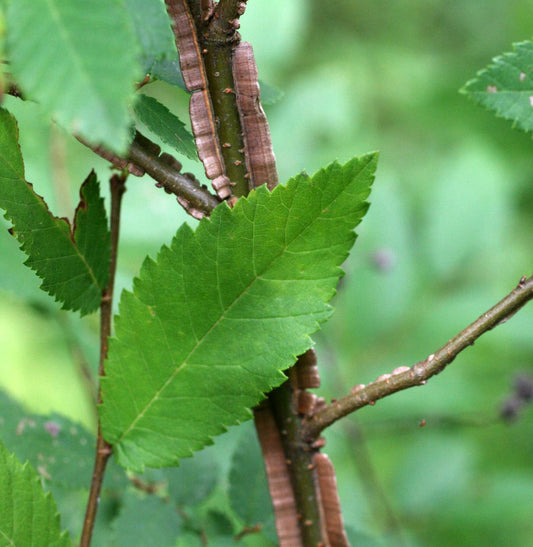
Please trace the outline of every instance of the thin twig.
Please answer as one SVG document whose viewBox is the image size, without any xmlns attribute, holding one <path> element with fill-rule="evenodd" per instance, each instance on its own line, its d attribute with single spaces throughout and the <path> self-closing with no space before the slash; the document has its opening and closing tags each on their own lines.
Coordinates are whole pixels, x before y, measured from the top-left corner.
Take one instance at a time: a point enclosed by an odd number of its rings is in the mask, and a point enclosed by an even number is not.
<svg viewBox="0 0 533 547">
<path fill-rule="evenodd" d="M 110 179 L 111 201 L 111 251 L 110 274 L 108 283 L 102 294 L 101 305 L 100 348 L 99 373 L 100 378 L 105 375 L 104 365 L 108 351 L 108 340 L 111 333 L 111 325 L 113 294 L 117 261 L 121 204 L 123 195 L 125 191 L 125 182 L 127 175 L 114 174 Z M 89 547 L 95 522 L 103 479 L 107 463 L 112 453 L 112 446 L 105 441 L 101 433 L 100 424 L 98 428 L 95 462 L 82 533 L 80 541 L 80 547 Z M 101 402 L 101 394 L 99 390 L 98 402 Z"/>
<path fill-rule="evenodd" d="M 375 381 L 365 386 L 361 385 L 355 387 L 350 394 L 320 409 L 313 415 L 305 419 L 302 427 L 305 441 L 314 442 L 323 430 L 341 418 L 367 405 L 373 405 L 376 401 L 399 391 L 412 387 L 425 384 L 429 378 L 441 372 L 462 351 L 473 344 L 481 335 L 507 320 L 513 315 L 533 297 L 533 276 L 527 279 L 524 276 L 512 292 L 438 350 L 423 360 L 410 367 L 398 367 L 390 374 L 382 375 Z"/>
</svg>

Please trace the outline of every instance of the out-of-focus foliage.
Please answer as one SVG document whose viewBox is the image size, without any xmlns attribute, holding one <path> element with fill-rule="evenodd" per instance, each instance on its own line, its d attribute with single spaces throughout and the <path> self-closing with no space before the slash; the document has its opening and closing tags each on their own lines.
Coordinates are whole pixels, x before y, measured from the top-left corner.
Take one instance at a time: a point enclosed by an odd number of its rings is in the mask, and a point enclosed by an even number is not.
<svg viewBox="0 0 533 547">
<path fill-rule="evenodd" d="M 369 150 L 380 149 L 380 167 L 369 213 L 360 227 L 360 235 L 335 304 L 336 314 L 317 342 L 324 386 L 319 392 L 331 397 L 348 392 L 351 385 L 368 382 L 392 368 L 424 358 L 514 286 L 521 275 L 532 272 L 531 235 L 533 220 L 533 159 L 531 138 L 458 94 L 458 89 L 496 56 L 533 35 L 533 11 L 529 0 L 434 0 L 341 0 L 329 3 L 318 0 L 254 0 L 241 20 L 243 37 L 253 43 L 262 79 L 284 91 L 283 99 L 267 109 L 282 181 L 302 168 L 312 172 L 335 158 L 342 160 Z M 448 370 L 422 387 L 398 394 L 335 426 L 327 435 L 327 449 L 337 469 L 345 520 L 365 544 L 397 544 L 398 533 L 407 545 L 528 545 L 533 532 L 532 410 L 527 409 L 512 426 L 496 418 L 517 371 L 533 371 L 532 309 L 527 307 L 460 356 Z M 95 320 L 77 321 L 62 348 L 59 333 L 69 322 L 57 323 L 58 312 L 39 296 L 33 276 L 13 261 L 24 259 L 5 230 L 0 235 L 0 285 L 2 289 L 0 340 L 3 384 L 23 397 L 24 390 L 19 371 L 26 368 L 29 405 L 51 405 L 75 418 L 91 422 L 80 403 L 84 392 L 71 381 L 49 381 L 59 367 L 73 376 L 69 348 L 80 348 L 94 366 Z M 80 183 L 94 165 L 102 182 L 108 178 L 108 166 L 55 127 L 49 128 L 37 106 L 7 98 L 6 105 L 18 118 L 28 180 L 39 181 L 37 188 L 55 213 L 72 217 Z M 125 197 L 117 293 L 130 283 L 146 253 L 155 254 L 163 241 L 168 242 L 185 217 L 173 199 L 145 180 L 130 179 Z M 173 87 L 161 83 L 143 88 L 186 121 L 188 98 Z M 226 445 L 233 432 L 216 439 L 222 460 L 228 459 Z M 203 181 L 201 164 L 182 162 Z"/>
<path fill-rule="evenodd" d="M 124 152 L 129 142 L 130 117 L 128 107 L 133 86 L 141 71 L 137 57 L 138 49 L 131 20 L 123 4 L 116 0 L 93 0 L 83 3 L 60 0 L 20 0 L 8 3 L 6 15 L 7 35 L 7 50 L 10 62 L 9 68 L 26 97 L 39 102 L 50 116 L 69 130 L 82 135 L 92 143 L 103 144 L 118 152 Z"/>
</svg>

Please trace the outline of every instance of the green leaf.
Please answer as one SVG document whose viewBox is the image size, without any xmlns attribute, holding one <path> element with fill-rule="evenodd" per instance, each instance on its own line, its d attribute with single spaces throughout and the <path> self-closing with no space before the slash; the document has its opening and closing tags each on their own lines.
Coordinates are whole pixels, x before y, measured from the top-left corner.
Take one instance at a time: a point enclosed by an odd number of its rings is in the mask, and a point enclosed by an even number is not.
<svg viewBox="0 0 533 547">
<path fill-rule="evenodd" d="M 141 56 L 143 67 L 145 72 L 149 72 L 154 62 L 173 57 L 177 54 L 174 35 L 171 29 L 169 18 L 166 11 L 164 0 L 125 0 L 126 7 L 129 12 L 141 46 Z"/>
<path fill-rule="evenodd" d="M 116 339 L 111 340 L 106 378 L 102 381 L 103 403 L 100 409 L 104 436 L 114 447 L 116 456 L 123 466 L 139 470 L 146 465 L 154 467 L 169 466 L 212 442 L 211 437 L 225 431 L 226 427 L 251 418 L 250 408 L 257 404 L 266 392 L 285 379 L 280 371 L 292 365 L 297 356 L 314 345 L 310 337 L 331 314 L 329 303 L 342 272 L 340 268 L 355 240 L 354 228 L 364 216 L 377 160 L 376 153 L 349 161 L 342 166 L 336 162 L 311 177 L 302 174 L 270 192 L 264 187 L 239 200 L 233 210 L 224 205 L 215 209 L 210 218 L 201 221 L 195 232 L 185 223 L 178 231 L 170 247 L 162 247 L 156 262 L 147 258 L 131 293 L 124 291 L 120 304 L 120 314 L 116 321 Z"/>
<path fill-rule="evenodd" d="M 223 512 L 216 509 L 212 509 L 207 512 L 203 528 L 203 531 L 214 544 L 221 547 L 227 545 L 235 545 L 236 542 L 234 537 L 234 527 L 228 515 Z"/>
<path fill-rule="evenodd" d="M 135 82 L 141 74 L 137 59 L 138 46 L 129 14 L 120 0 L 16 0 L 9 3 L 7 14 L 8 39 L 7 43 L 11 71 L 26 97 L 41 103 L 51 117 L 74 133 L 83 135 L 90 142 L 104 145 L 118 153 L 124 153 L 130 140 L 130 118 L 128 108 Z"/>
<path fill-rule="evenodd" d="M 494 112 L 497 116 L 514 121 L 514 125 L 526 131 L 533 131 L 533 43 L 529 41 L 513 44 L 514 51 L 495 58 L 492 64 L 479 72 L 476 77 L 465 84 L 461 91 L 471 98 L 475 102 Z"/>
<path fill-rule="evenodd" d="M 275 539 L 274 517 L 264 464 L 260 447 L 254 431 L 248 431 L 242 435 L 233 455 L 229 477 L 229 498 L 232 509 L 243 521 L 245 525 L 250 527 L 260 524 L 264 534 L 266 528 Z"/>
<path fill-rule="evenodd" d="M 204 501 L 212 492 L 216 485 L 219 475 L 219 467 L 211 452 L 207 450 L 195 455 L 192 459 L 183 460 L 178 467 L 169 468 L 164 470 L 164 475 L 168 481 L 168 485 L 169 495 L 176 505 L 183 506 L 192 507 Z"/>
<path fill-rule="evenodd" d="M 283 98 L 284 92 L 277 88 L 265 82 L 260 80 L 259 82 L 260 86 L 261 103 L 266 106 L 268 105 L 272 105 L 278 102 Z"/>
<path fill-rule="evenodd" d="M 125 503 L 119 515 L 113 524 L 115 531 L 115 540 L 113 544 L 119 547 L 145 547 L 151 545 L 159 547 L 174 547 L 181 530 L 181 520 L 175 508 L 169 503 L 153 495 L 142 498 L 130 492 L 125 498 Z"/>
<path fill-rule="evenodd" d="M 180 536 L 177 541 L 175 547 L 204 547 L 205 543 L 202 539 L 198 534 L 193 534 L 191 531 Z"/>
<path fill-rule="evenodd" d="M 135 113 L 137 117 L 149 130 L 160 138 L 163 142 L 168 144 L 174 148 L 178 153 L 182 154 L 191 159 L 198 160 L 198 157 L 193 137 L 187 130 L 182 122 L 163 105 L 154 98 L 143 94 L 139 94 L 134 105 Z"/>
<path fill-rule="evenodd" d="M 150 72 L 153 77 L 178 87 L 186 91 L 186 88 L 181 71 L 178 53 L 174 57 L 155 62 L 151 68 Z"/>
<path fill-rule="evenodd" d="M 70 488 L 88 488 L 90 482 L 94 464 L 95 437 L 82 426 L 61 415 L 53 414 L 46 417 L 30 413 L 4 392 L 0 391 L 0 436 L 5 444 L 22 460 L 29 460 L 42 478 L 53 484 L 66 485 Z M 122 469 L 111 462 L 105 479 L 115 484 L 124 482 L 124 473 Z"/>
<path fill-rule="evenodd" d="M 13 223 L 13 234 L 21 244 L 21 248 L 28 256 L 25 264 L 36 272 L 43 280 L 41 288 L 63 303 L 63 309 L 80 310 L 82 315 L 97 309 L 109 275 L 110 238 L 103 201 L 99 196 L 98 183 L 94 172 L 89 175 L 80 190 L 81 200 L 75 215 L 74 230 L 72 235 L 68 220 L 53 216 L 42 198 L 33 190 L 33 186 L 25 181 L 23 161 L 18 142 L 18 132 L 16 121 L 7 111 L 0 109 L 0 207 L 6 211 L 5 218 Z"/>
<path fill-rule="evenodd" d="M 55 503 L 50 494 L 45 494 L 43 490 L 38 476 L 28 463 L 22 465 L 5 447 L 0 440 L 0 541 L 2 545 L 13 545 L 43 547 L 50 547 L 71 546 L 67 533 L 61 533 L 60 522 Z"/>
</svg>

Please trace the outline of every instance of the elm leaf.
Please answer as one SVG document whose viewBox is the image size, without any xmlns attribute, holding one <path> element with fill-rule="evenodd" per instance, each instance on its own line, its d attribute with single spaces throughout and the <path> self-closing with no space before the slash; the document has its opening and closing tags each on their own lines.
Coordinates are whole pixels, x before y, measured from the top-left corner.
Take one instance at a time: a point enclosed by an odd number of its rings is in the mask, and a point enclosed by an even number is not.
<svg viewBox="0 0 533 547">
<path fill-rule="evenodd" d="M 0 208 L 5 210 L 5 218 L 13 223 L 12 232 L 21 245 L 21 250 L 28 255 L 25 265 L 34 270 L 43 281 L 41 288 L 63 304 L 63 309 L 79 310 L 82 315 L 93 311 L 99 307 L 102 291 L 106 286 L 109 274 L 110 246 L 110 236 L 103 201 L 99 196 L 99 185 L 93 171 L 80 188 L 80 204 L 76 211 L 73 231 L 67 219 L 55 217 L 49 210 L 43 198 L 35 192 L 32 185 L 25 180 L 23 160 L 18 143 L 18 128 L 15 120 L 5 109 L 0 109 Z"/>
<path fill-rule="evenodd" d="M 137 35 L 141 46 L 141 56 L 143 67 L 146 72 L 150 72 L 154 62 L 160 61 L 177 55 L 174 35 L 171 29 L 170 21 L 167 13 L 164 0 L 125 0 L 126 7 L 130 14 Z"/>
<path fill-rule="evenodd" d="M 114 544 L 131 547 L 145 547 L 149 545 L 160 547 L 174 547 L 182 528 L 181 519 L 173 504 L 153 495 L 141 497 L 133 493 L 126 493 L 120 513 L 113 523 L 115 539 Z"/>
<path fill-rule="evenodd" d="M 86 488 L 90 485 L 94 464 L 95 437 L 81 425 L 59 414 L 45 415 L 38 415 L 30 413 L 18 402 L 0 390 L 0 437 L 7 447 L 22 461 L 29 460 L 41 477 L 51 484 L 67 486 L 71 489 Z M 127 480 L 122 468 L 111 462 L 106 473 L 106 485 L 123 485 Z"/>
<path fill-rule="evenodd" d="M 71 546 L 67 533 L 61 533 L 59 518 L 56 505 L 50 494 L 44 494 L 38 475 L 28 463 L 22 464 L 11 454 L 0 440 L 0 539 L 2 545 L 19 545 L 51 547 Z"/>
<path fill-rule="evenodd" d="M 493 59 L 492 63 L 486 68 L 478 72 L 477 76 L 465 84 L 461 91 L 477 103 L 492 111 L 499 117 L 512 120 L 516 126 L 526 131 L 533 131 L 533 42 L 525 41 L 514 45 L 514 51 L 506 53 Z"/>
<path fill-rule="evenodd" d="M 129 105 L 136 80 L 140 79 L 141 69 L 138 59 L 138 44 L 131 19 L 121 0 L 15 0 L 7 5 L 7 48 L 11 71 L 24 96 L 40 103 L 50 116 L 67 129 L 81 135 L 94 144 L 102 144 L 120 154 L 125 152 L 130 141 L 130 123 Z"/>
<path fill-rule="evenodd" d="M 179 153 L 184 155 L 190 159 L 198 160 L 198 157 L 194 140 L 190 132 L 187 131 L 183 122 L 176 116 L 168 110 L 168 108 L 152 97 L 140 93 L 134 105 L 135 115 L 149 130 L 160 138 L 165 143 L 170 145 Z"/>
<path fill-rule="evenodd" d="M 238 201 L 232 210 L 224 204 L 214 210 L 210 218 L 202 220 L 195 231 L 184 223 L 169 246 L 161 249 L 156 261 L 146 258 L 132 292 L 123 291 L 115 325 L 116 339 L 111 339 L 105 377 L 102 381 L 101 423 L 104 436 L 111 443 L 120 464 L 134 470 L 175 465 L 179 460 L 212 443 L 212 437 L 251 417 L 250 409 L 285 378 L 281 371 L 291 366 L 299 355 L 314 345 L 310 337 L 333 312 L 328 303 L 343 272 L 340 268 L 355 240 L 354 228 L 364 216 L 377 161 L 377 154 L 369 154 L 340 165 L 336 162 L 312 176 L 301 174 L 270 192 L 263 186 Z"/>
<path fill-rule="evenodd" d="M 259 525 L 263 533 L 268 532 L 269 536 L 276 537 L 275 531 L 274 516 L 261 449 L 254 431 L 249 429 L 242 436 L 233 454 L 231 464 L 229 476 L 229 500 L 232 508 L 248 527 Z"/>
</svg>

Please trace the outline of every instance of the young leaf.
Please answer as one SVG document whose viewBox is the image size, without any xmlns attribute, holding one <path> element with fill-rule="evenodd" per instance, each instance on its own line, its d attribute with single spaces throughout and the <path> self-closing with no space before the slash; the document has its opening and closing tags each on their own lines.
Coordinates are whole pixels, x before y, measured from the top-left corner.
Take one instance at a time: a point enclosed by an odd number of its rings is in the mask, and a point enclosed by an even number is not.
<svg viewBox="0 0 533 547">
<path fill-rule="evenodd" d="M 28 463 L 23 465 L 9 452 L 0 440 L 0 536 L 2 545 L 20 545 L 49 547 L 71 546 L 67 533 L 61 533 L 59 517 L 57 513 L 56 505 L 50 494 L 45 494 L 43 490 L 38 476 Z"/>
<path fill-rule="evenodd" d="M 192 135 L 188 132 L 183 123 L 163 105 L 154 98 L 143 94 L 139 94 L 134 104 L 135 113 L 138 119 L 153 133 L 158 136 L 161 140 L 174 148 L 178 153 L 182 154 L 191 159 L 199 160 Z"/>
<path fill-rule="evenodd" d="M 125 0 L 126 7 L 129 12 L 135 28 L 141 47 L 141 55 L 144 71 L 148 73 L 155 62 L 177 55 L 175 41 L 166 10 L 164 0 Z"/>
<path fill-rule="evenodd" d="M 75 215 L 75 228 L 73 236 L 67 219 L 53 216 L 42 198 L 33 190 L 33 186 L 25 181 L 23 161 L 18 142 L 18 129 L 14 119 L 5 109 L 0 109 L 0 207 L 6 211 L 5 218 L 13 223 L 13 234 L 21 244 L 21 248 L 28 256 L 25 264 L 36 272 L 43 280 L 41 288 L 63 303 L 63 309 L 80 310 L 82 315 L 95 310 L 99 306 L 102 290 L 107 285 L 110 251 L 110 238 L 103 201 L 98 194 L 98 184 L 95 173 L 91 173 L 80 189 L 81 200 Z"/>
<path fill-rule="evenodd" d="M 262 186 L 231 209 L 224 205 L 215 209 L 210 219 L 202 220 L 194 233 L 185 223 L 178 231 L 170 247 L 162 247 L 156 262 L 147 258 L 134 285 L 134 293 L 124 292 L 120 304 L 120 314 L 116 321 L 116 339 L 111 341 L 106 373 L 102 383 L 103 403 L 100 409 L 104 436 L 114 447 L 116 456 L 123 466 L 139 470 L 145 465 L 157 467 L 174 465 L 178 460 L 212 442 L 211 437 L 225 431 L 226 427 L 251 418 L 250 408 L 258 403 L 266 392 L 284 380 L 283 370 L 292 365 L 297 356 L 313 346 L 310 337 L 331 314 L 329 303 L 342 272 L 340 268 L 355 240 L 354 229 L 365 213 L 378 156 L 370 154 L 341 165 L 336 162 L 311 177 L 302 174 L 270 192 Z"/>
<path fill-rule="evenodd" d="M 494 112 L 497 116 L 513 120 L 515 125 L 527 132 L 533 130 L 533 43 L 529 41 L 514 44 L 514 51 L 495 58 L 492 64 L 479 72 L 476 77 L 465 84 L 461 91 L 477 103 Z"/>
<path fill-rule="evenodd" d="M 7 45 L 11 71 L 26 97 L 38 101 L 56 121 L 73 132 L 81 134 L 90 142 L 104 145 L 118 153 L 124 153 L 130 140 L 129 128 L 130 122 L 128 107 L 134 85 L 141 72 L 137 57 L 137 43 L 130 17 L 121 0 L 17 0 L 9 3 L 7 13 L 8 40 Z"/>
</svg>

